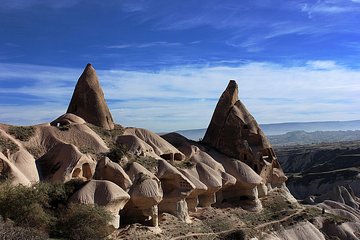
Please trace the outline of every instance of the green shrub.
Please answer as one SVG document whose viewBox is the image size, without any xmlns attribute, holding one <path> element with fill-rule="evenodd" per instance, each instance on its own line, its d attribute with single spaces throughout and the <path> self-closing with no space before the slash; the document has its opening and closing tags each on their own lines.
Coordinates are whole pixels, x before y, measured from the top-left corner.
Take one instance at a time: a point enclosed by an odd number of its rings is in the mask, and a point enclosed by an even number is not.
<svg viewBox="0 0 360 240">
<path fill-rule="evenodd" d="M 53 217 L 46 211 L 45 207 L 47 207 L 49 199 L 48 195 L 42 191 L 39 191 L 36 187 L 32 188 L 27 187 L 20 185 L 16 187 L 12 186 L 8 183 L 2 183 L 0 187 L 0 215 L 5 219 L 11 219 L 16 225 L 24 227 L 35 227 L 40 230 L 45 230 L 49 228 L 53 221 Z"/>
<path fill-rule="evenodd" d="M 121 145 L 115 145 L 111 147 L 109 152 L 105 155 L 113 161 L 119 163 L 120 161 L 125 155 L 127 151 L 125 146 L 120 144 Z"/>
<path fill-rule="evenodd" d="M 22 141 L 27 141 L 34 135 L 35 131 L 33 127 L 31 126 L 26 127 L 22 126 L 10 126 L 8 131 L 9 131 L 10 134 L 14 136 L 18 139 Z"/>
<path fill-rule="evenodd" d="M 14 142 L 9 139 L 4 138 L 0 136 L 0 152 L 2 152 L 5 156 L 6 154 L 7 149 L 9 149 L 10 153 L 14 153 L 18 151 L 19 149 L 19 148 Z"/>
<path fill-rule="evenodd" d="M 108 227 L 108 223 L 112 217 L 103 207 L 87 205 L 77 204 L 70 204 L 68 208 L 60 215 L 59 220 L 57 227 L 57 235 L 60 237 L 72 240 L 89 240 L 93 239 L 96 240 L 108 236 L 111 232 Z"/>
<path fill-rule="evenodd" d="M 4 222 L 0 219 L 0 239 L 6 239 L 27 240 L 44 240 L 48 239 L 48 236 L 43 232 L 38 231 L 35 229 L 31 228 L 27 228 L 15 226 L 14 225 L 11 221 Z"/>
</svg>

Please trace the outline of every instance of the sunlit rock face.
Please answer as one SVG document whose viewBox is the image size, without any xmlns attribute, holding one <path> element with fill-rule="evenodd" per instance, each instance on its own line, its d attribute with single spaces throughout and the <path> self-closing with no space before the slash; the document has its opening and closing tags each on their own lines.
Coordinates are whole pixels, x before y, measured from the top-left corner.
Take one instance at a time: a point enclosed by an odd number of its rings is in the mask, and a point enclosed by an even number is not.
<svg viewBox="0 0 360 240">
<path fill-rule="evenodd" d="M 76 115 L 82 118 L 87 122 L 92 124 L 109 130 L 114 128 L 114 124 L 113 119 L 104 97 L 104 94 L 101 87 L 95 70 L 90 63 L 88 64 L 79 79 L 77 83 L 70 103 L 68 108 L 67 113 L 71 113 Z"/>
<path fill-rule="evenodd" d="M 254 118 L 238 98 L 238 84 L 233 80 L 231 80 L 219 100 L 203 140 L 205 144 L 216 149 L 227 156 L 238 159 L 247 164 L 257 173 L 263 178 L 266 183 L 270 183 L 276 185 L 280 185 L 287 180 L 279 164 L 276 156 L 268 140 L 262 131 Z"/>
</svg>

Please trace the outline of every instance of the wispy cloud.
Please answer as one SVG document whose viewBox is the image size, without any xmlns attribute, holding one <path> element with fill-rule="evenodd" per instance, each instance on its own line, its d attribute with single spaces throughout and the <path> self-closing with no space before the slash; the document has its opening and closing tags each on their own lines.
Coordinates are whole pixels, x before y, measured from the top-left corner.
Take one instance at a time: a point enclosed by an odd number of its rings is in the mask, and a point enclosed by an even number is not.
<svg viewBox="0 0 360 240">
<path fill-rule="evenodd" d="M 339 67 L 335 61 L 327 60 L 313 60 L 311 61 L 307 61 L 306 64 L 310 67 L 315 69 L 319 69 L 328 70 L 339 68 Z"/>
<path fill-rule="evenodd" d="M 116 121 L 127 126 L 135 126 L 148 128 L 157 131 L 206 127 L 210 119 L 218 98 L 230 79 L 236 79 L 239 85 L 240 97 L 259 122 L 263 123 L 293 121 L 340 120 L 358 119 L 360 115 L 360 101 L 357 96 L 360 91 L 360 71 L 345 68 L 333 61 L 313 60 L 297 66 L 285 66 L 269 63 L 251 62 L 234 66 L 221 65 L 217 66 L 179 66 L 156 72 L 126 71 L 119 69 L 97 71 L 111 110 Z M 65 111 L 78 77 L 83 69 L 73 69 L 26 65 L 10 64 L 0 64 L 0 93 L 15 94 L 28 94 L 22 98 L 23 103 L 29 98 L 42 96 L 42 100 L 37 101 L 33 106 L 23 105 L 20 98 L 15 102 L 2 98 L 0 105 L 0 122 L 11 122 L 15 124 L 31 124 L 55 118 Z M 13 82 L 21 78 L 17 86 L 6 87 L 7 82 Z"/>
<path fill-rule="evenodd" d="M 176 42 L 156 41 L 158 42 L 141 43 L 131 44 L 123 44 L 106 46 L 106 48 L 113 49 L 118 49 L 135 48 L 142 48 L 161 47 L 171 47 L 184 45 L 182 43 Z"/>
</svg>

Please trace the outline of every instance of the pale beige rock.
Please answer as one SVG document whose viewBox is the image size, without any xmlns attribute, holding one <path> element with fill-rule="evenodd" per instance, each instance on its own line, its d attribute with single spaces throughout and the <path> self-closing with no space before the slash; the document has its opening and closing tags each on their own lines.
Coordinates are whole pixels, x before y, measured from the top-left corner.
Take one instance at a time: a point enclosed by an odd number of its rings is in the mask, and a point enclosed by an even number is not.
<svg viewBox="0 0 360 240">
<path fill-rule="evenodd" d="M 70 202 L 84 204 L 97 205 L 105 207 L 114 217 L 114 218 L 110 224 L 116 229 L 120 226 L 120 219 L 119 212 L 125 205 L 129 201 L 130 197 L 124 190 L 114 183 L 104 180 L 92 180 L 87 182 L 83 187 L 72 195 L 69 200 Z"/>
<path fill-rule="evenodd" d="M 324 236 L 314 225 L 307 221 L 303 222 L 302 222 L 295 224 L 295 225 L 288 228 L 285 228 L 280 225 L 281 226 L 279 230 L 275 231 L 270 234 L 266 234 L 263 238 L 263 239 L 268 240 L 325 240 Z"/>
<path fill-rule="evenodd" d="M 15 186 L 18 185 L 31 186 L 31 182 L 24 176 L 24 174 L 13 165 L 1 151 L 0 153 L 0 174 L 1 176 L 5 176 L 10 182 L 11 184 Z"/>
<path fill-rule="evenodd" d="M 70 113 L 67 113 L 62 115 L 50 123 L 50 125 L 59 127 L 60 126 L 64 126 L 74 124 L 82 124 L 86 123 L 85 120 L 78 116 L 74 114 Z"/>
<path fill-rule="evenodd" d="M 207 165 L 203 163 L 197 163 L 196 166 L 196 170 L 198 174 L 199 178 L 200 181 L 206 185 L 208 189 L 205 193 L 200 195 L 199 198 L 199 206 L 204 207 L 209 207 L 216 202 L 216 197 L 215 193 L 221 189 L 223 181 L 222 178 L 221 172 L 215 170 L 211 168 Z"/>
<path fill-rule="evenodd" d="M 101 180 L 107 180 L 112 182 L 116 184 L 126 191 L 131 187 L 132 183 L 132 182 L 129 177 L 123 169 L 118 163 L 112 162 L 109 158 L 105 157 L 103 157 L 97 162 L 95 172 L 94 179 Z"/>
<path fill-rule="evenodd" d="M 76 115 L 82 118 L 87 122 L 92 124 L 109 130 L 114 128 L 114 124 L 113 119 L 104 97 L 104 94 L 101 87 L 95 70 L 90 63 L 88 64 L 79 79 L 77 83 L 70 103 L 68 108 L 67 113 L 71 113 Z"/>
<path fill-rule="evenodd" d="M 189 179 L 185 177 L 182 173 L 169 163 L 164 160 L 160 159 L 158 162 L 158 168 L 157 177 L 160 179 L 163 190 L 164 196 L 163 200 L 159 203 L 159 212 L 166 212 L 174 215 L 185 222 L 189 222 L 190 220 L 188 212 L 187 204 L 185 200 L 191 193 L 196 187 L 194 185 Z"/>
<path fill-rule="evenodd" d="M 40 156 L 47 152 L 56 145 L 63 142 L 77 146 L 79 150 L 85 153 L 88 152 L 104 153 L 109 151 L 109 149 L 106 145 L 103 139 L 97 135 L 94 131 L 84 124 L 78 124 L 70 125 L 70 128 L 66 130 L 61 130 L 54 126 L 44 124 L 42 125 L 34 126 L 35 132 L 33 137 L 28 142 L 24 143 L 24 146 L 29 149 L 35 149 L 40 152 Z"/>
<path fill-rule="evenodd" d="M 46 180 L 52 182 L 65 182 L 70 180 L 74 178 L 80 178 L 88 180 L 91 179 L 94 173 L 96 162 L 88 155 L 82 154 L 77 147 L 71 144 L 62 143 L 58 143 L 44 155 L 40 159 L 36 160 L 40 175 L 42 180 Z"/>
<path fill-rule="evenodd" d="M 138 137 L 133 135 L 120 135 L 122 136 L 118 136 L 116 140 L 116 144 L 121 145 L 125 148 L 126 152 L 133 154 L 137 156 L 147 156 L 155 158 L 159 158 L 159 156 L 155 154 L 154 149 L 148 144 L 144 141 Z"/>
<path fill-rule="evenodd" d="M 136 136 L 146 143 L 152 147 L 156 155 L 157 155 L 166 160 L 182 160 L 186 157 L 185 156 L 173 146 L 158 135 L 150 131 L 145 129 L 135 128 L 126 128 L 123 135 L 131 135 Z"/>
<path fill-rule="evenodd" d="M 198 179 L 195 175 L 196 174 L 192 174 L 190 169 L 177 169 L 194 184 L 195 188 L 186 199 L 187 204 L 188 206 L 188 210 L 194 212 L 198 211 L 197 210 L 196 206 L 197 207 L 199 203 L 198 196 L 205 193 L 208 189 L 208 187 Z"/>
<path fill-rule="evenodd" d="M 11 166 L 9 166 L 9 170 L 14 171 L 15 175 L 21 178 L 23 176 L 31 183 L 35 183 L 39 181 L 39 175 L 36 167 L 35 160 L 31 154 L 23 147 L 22 143 L 9 134 L 4 131 L 5 130 L 0 129 L 0 138 L 10 143 L 18 149 L 14 150 L 6 149 L 0 146 L 0 152 L 4 153 L 6 160 Z M 24 183 L 27 181 L 22 180 L 20 182 Z"/>
<path fill-rule="evenodd" d="M 20 148 L 20 150 L 10 156 L 10 160 L 24 175 L 31 183 L 35 183 L 39 181 L 39 176 L 34 157 L 26 150 L 24 148 Z"/>
<path fill-rule="evenodd" d="M 134 162 L 127 167 L 127 172 L 133 182 L 133 184 L 130 189 L 129 192 L 131 198 L 129 203 L 126 206 L 124 210 L 124 214 L 126 218 L 130 218 L 134 221 L 138 221 L 142 222 L 145 220 L 149 222 L 151 226 L 156 227 L 158 226 L 158 206 L 159 202 L 163 199 L 163 192 L 161 186 L 160 180 L 153 174 L 145 168 L 138 163 Z"/>
</svg>

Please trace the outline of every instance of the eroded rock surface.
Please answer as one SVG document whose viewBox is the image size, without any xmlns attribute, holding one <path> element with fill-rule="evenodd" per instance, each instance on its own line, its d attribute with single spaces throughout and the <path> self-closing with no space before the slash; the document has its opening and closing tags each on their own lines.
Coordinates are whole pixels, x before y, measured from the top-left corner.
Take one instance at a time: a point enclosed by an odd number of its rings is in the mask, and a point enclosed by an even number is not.
<svg viewBox="0 0 360 240">
<path fill-rule="evenodd" d="M 76 115 L 82 118 L 87 122 L 100 127 L 107 129 L 114 129 L 114 124 L 113 119 L 104 97 L 104 94 L 101 87 L 95 70 L 90 63 L 88 64 L 79 79 L 77 83 L 71 100 L 68 108 L 67 113 L 71 113 Z"/>
</svg>

